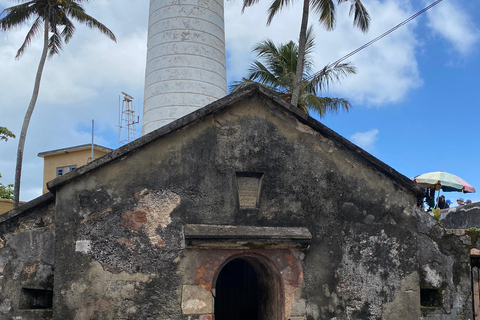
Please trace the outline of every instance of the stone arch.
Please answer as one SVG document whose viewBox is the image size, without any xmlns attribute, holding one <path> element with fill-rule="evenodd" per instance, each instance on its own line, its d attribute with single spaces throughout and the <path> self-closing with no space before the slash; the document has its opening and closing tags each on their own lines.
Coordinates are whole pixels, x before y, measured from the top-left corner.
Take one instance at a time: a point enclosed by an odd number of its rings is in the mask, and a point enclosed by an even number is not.
<svg viewBox="0 0 480 320">
<path fill-rule="evenodd" d="M 283 319 L 284 311 L 284 299 L 282 278 L 279 270 L 275 263 L 263 255 L 252 253 L 243 253 L 231 257 L 225 260 L 216 273 L 213 282 L 214 286 L 215 308 L 215 320 L 228 320 L 245 319 L 246 314 L 250 320 L 278 320 Z M 243 301 L 238 300 L 236 304 L 234 299 L 243 299 Z"/>
</svg>

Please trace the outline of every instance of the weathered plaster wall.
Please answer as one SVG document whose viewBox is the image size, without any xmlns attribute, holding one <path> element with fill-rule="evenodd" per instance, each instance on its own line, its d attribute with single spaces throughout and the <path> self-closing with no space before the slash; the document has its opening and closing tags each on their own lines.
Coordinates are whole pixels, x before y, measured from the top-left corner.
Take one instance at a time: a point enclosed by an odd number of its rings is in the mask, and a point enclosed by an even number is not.
<svg viewBox="0 0 480 320">
<path fill-rule="evenodd" d="M 296 292 L 284 294 L 292 300 L 285 304 L 285 316 L 295 307 L 295 319 L 418 319 L 420 315 L 418 279 L 418 252 L 415 210 L 416 194 L 405 183 L 394 180 L 355 152 L 317 132 L 267 100 L 248 98 L 146 145 L 115 162 L 87 174 L 57 190 L 56 270 L 63 270 L 56 277 L 55 295 L 56 319 L 209 319 L 210 310 L 194 315 L 182 311 L 182 294 L 197 292 L 194 286 L 210 289 L 193 278 L 187 279 L 183 270 L 195 254 L 184 249 L 183 228 L 185 224 L 204 224 L 294 227 L 308 227 L 313 237 L 309 249 L 297 254 L 304 282 Z M 263 172 L 259 208 L 239 209 L 236 186 L 236 172 Z M 205 250 L 201 253 L 227 256 L 233 252 Z"/>
<path fill-rule="evenodd" d="M 447 209 L 441 210 L 441 221 L 446 228 L 457 229 L 467 229 L 472 227 L 476 228 L 480 228 L 480 202 L 476 202 L 468 205 L 459 206 Z"/>
<path fill-rule="evenodd" d="M 6 213 L 0 217 L 0 319 L 4 320 L 51 319 L 52 315 L 52 309 L 32 309 L 29 305 L 28 299 L 24 289 L 28 289 L 53 291 L 54 253 L 54 211 L 53 198 L 51 194 L 40 197 L 37 205 L 32 208 L 28 204 Z"/>
<path fill-rule="evenodd" d="M 422 319 L 427 320 L 466 319 L 473 319 L 472 298 L 472 282 L 470 266 L 470 250 L 478 245 L 476 241 L 477 237 L 476 233 L 458 229 L 446 229 L 426 213 L 420 214 L 419 235 L 420 280 L 422 289 L 437 289 L 440 294 L 440 305 L 436 306 L 421 307 Z"/>
</svg>

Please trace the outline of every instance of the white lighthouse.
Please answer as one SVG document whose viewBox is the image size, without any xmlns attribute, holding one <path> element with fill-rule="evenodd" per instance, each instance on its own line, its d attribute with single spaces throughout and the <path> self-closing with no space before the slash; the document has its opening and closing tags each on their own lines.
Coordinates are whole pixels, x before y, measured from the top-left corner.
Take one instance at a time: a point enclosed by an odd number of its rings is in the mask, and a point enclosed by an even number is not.
<svg viewBox="0 0 480 320">
<path fill-rule="evenodd" d="M 226 95 L 227 91 L 223 0 L 150 0 L 149 22 L 144 102 L 143 125 L 143 134 L 148 133 L 208 104 Z"/>
</svg>

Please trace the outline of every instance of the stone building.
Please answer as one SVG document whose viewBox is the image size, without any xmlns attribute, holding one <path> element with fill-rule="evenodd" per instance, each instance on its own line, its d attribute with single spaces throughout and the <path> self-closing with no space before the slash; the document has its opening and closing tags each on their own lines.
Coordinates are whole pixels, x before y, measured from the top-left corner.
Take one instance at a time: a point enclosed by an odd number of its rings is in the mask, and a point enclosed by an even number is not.
<svg viewBox="0 0 480 320">
<path fill-rule="evenodd" d="M 470 259 L 471 250 L 479 248 L 475 231 L 446 229 L 415 206 L 422 194 L 409 179 L 260 86 L 252 85 L 150 133 L 88 164 L 47 183 L 50 192 L 18 208 L 0 216 L 0 319 L 37 319 L 76 320 L 99 319 L 219 320 L 252 319 L 262 320 L 431 319 L 473 319 Z"/>
</svg>

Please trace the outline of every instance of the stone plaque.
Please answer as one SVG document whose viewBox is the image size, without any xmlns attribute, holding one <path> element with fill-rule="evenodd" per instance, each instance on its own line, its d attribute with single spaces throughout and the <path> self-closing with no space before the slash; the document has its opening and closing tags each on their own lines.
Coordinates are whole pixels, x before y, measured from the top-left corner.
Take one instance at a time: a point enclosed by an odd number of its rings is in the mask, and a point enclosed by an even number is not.
<svg viewBox="0 0 480 320">
<path fill-rule="evenodd" d="M 237 182 L 238 196 L 239 204 L 240 208 L 257 208 L 259 203 L 259 199 L 261 183 L 261 175 L 245 175 L 237 174 Z"/>
</svg>

